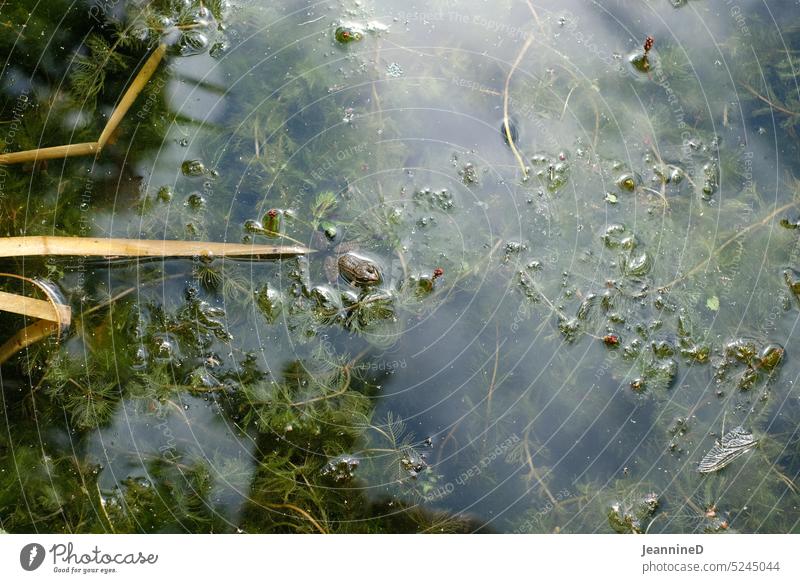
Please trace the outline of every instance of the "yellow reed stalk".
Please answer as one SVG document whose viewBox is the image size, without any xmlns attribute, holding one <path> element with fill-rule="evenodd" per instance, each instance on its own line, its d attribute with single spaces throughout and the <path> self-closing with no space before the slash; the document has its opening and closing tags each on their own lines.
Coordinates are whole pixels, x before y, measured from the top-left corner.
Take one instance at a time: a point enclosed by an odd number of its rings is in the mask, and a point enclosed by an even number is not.
<svg viewBox="0 0 800 583">
<path fill-rule="evenodd" d="M 0 154 L 0 164 L 17 164 L 36 161 L 94 154 L 99 152 L 100 148 L 96 142 L 91 142 L 50 147 L 11 153 L 7 154 Z"/>
<path fill-rule="evenodd" d="M 0 237 L 0 257 L 41 256 L 46 255 L 71 256 L 118 257 L 193 257 L 197 256 L 262 259 L 276 259 L 307 254 L 313 251 L 301 245 L 284 246 L 267 244 L 244 244 L 217 242 L 166 240 L 47 236 Z"/>
<path fill-rule="evenodd" d="M 154 50 L 121 98 L 96 142 L 73 144 L 42 148 L 5 154 L 0 154 L 0 164 L 9 165 L 53 159 L 89 155 L 96 155 L 100 152 L 119 125 L 142 90 L 150 79 L 165 55 L 167 45 L 161 44 Z"/>
<path fill-rule="evenodd" d="M 162 44 L 155 49 L 153 53 L 148 59 L 120 100 L 117 106 L 112 113 L 106 125 L 97 141 L 100 148 L 104 147 L 111 135 L 116 129 L 130 108 L 157 68 L 163 57 L 166 51 L 166 45 Z"/>
<path fill-rule="evenodd" d="M 24 315 L 32 318 L 48 320 L 48 321 L 61 323 L 70 321 L 71 317 L 71 311 L 69 307 L 62 304 L 55 304 L 49 301 L 44 300 L 40 300 L 6 292 L 0 291 L 0 311 L 4 311 Z"/>
<path fill-rule="evenodd" d="M 33 324 L 19 331 L 0 347 L 0 364 L 4 363 L 12 356 L 19 351 L 35 343 L 60 330 L 59 323 L 46 320 L 38 320 Z"/>
<path fill-rule="evenodd" d="M 46 296 L 46 300 L 52 308 L 46 317 L 58 324 L 59 330 L 68 327 L 71 321 L 71 311 L 69 307 L 60 303 L 59 298 L 46 282 L 36 279 L 30 278 L 16 274 L 8 273 L 0 273 L 0 277 L 7 277 L 23 281 L 37 288 Z M 26 301 L 26 296 L 17 295 L 18 302 L 22 302 Z M 9 310 L 13 312 L 19 310 Z M 38 309 L 42 309 L 40 305 Z"/>
</svg>

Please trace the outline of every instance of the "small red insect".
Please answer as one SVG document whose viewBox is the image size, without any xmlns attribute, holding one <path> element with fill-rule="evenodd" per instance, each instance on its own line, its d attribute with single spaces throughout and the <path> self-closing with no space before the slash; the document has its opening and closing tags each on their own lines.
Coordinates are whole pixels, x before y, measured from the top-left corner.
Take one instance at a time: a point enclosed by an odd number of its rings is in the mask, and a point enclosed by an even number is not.
<svg viewBox="0 0 800 583">
<path fill-rule="evenodd" d="M 278 216 L 278 210 L 276 209 L 270 209 L 267 213 L 267 214 L 270 218 L 274 218 Z"/>
<path fill-rule="evenodd" d="M 614 334 L 608 334 L 603 337 L 603 340 L 606 345 L 612 346 L 616 346 L 620 344 L 620 339 L 618 335 Z"/>
<path fill-rule="evenodd" d="M 645 40 L 643 46 L 645 54 L 649 53 L 649 51 L 653 48 L 655 40 L 653 36 L 648 35 Z"/>
<path fill-rule="evenodd" d="M 444 271 L 442 267 L 438 267 L 433 270 L 433 278 L 434 280 L 444 275 Z"/>
</svg>

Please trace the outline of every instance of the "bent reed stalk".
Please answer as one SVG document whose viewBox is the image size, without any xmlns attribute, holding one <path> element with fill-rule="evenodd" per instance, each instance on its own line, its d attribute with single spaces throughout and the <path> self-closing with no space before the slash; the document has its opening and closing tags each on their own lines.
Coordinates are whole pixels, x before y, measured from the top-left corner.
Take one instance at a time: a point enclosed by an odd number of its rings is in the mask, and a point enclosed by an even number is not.
<svg viewBox="0 0 800 583">
<path fill-rule="evenodd" d="M 166 53 L 166 44 L 161 44 L 154 50 L 119 101 L 97 141 L 93 142 L 48 147 L 5 154 L 0 154 L 0 164 L 7 165 L 70 157 L 99 154 L 121 122 L 138 96 L 150 79 Z"/>
</svg>

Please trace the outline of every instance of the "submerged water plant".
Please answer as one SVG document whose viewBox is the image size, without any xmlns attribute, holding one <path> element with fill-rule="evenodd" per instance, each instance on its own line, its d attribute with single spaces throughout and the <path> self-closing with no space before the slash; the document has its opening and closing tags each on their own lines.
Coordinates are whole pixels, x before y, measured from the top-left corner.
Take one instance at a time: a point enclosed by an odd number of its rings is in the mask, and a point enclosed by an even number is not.
<svg viewBox="0 0 800 583">
<path fill-rule="evenodd" d="M 798 373 L 792 343 L 797 312 L 797 194 L 791 61 L 754 12 L 750 38 L 732 23 L 717 65 L 702 45 L 703 24 L 666 4 L 646 7 L 679 22 L 670 36 L 637 4 L 603 12 L 586 5 L 573 16 L 554 4 L 507 6 L 509 16 L 476 4 L 474 22 L 436 21 L 436 44 L 429 25 L 408 17 L 382 27 L 372 13 L 394 15 L 393 6 L 356 6 L 315 16 L 270 5 L 132 0 L 101 16 L 105 26 L 89 30 L 74 7 L 58 1 L 36 13 L 22 39 L 9 35 L 29 16 L 6 6 L 0 42 L 19 72 L 0 91 L 0 163 L 20 151 L 35 151 L 30 159 L 2 167 L 0 217 L 7 247 L 27 241 L 29 251 L 3 255 L 4 272 L 53 283 L 72 319 L 68 332 L 19 347 L 4 361 L 0 452 L 0 529 L 11 532 L 786 532 L 797 530 L 797 404 L 788 381 Z M 100 155 L 43 159 L 39 145 L 99 143 L 106 136 Z M 3 279 L 3 294 L 25 294 L 29 309 L 52 315 L 53 304 L 27 283 Z M 122 118 L 118 101 L 156 51 L 164 54 Z M 4 331 L 31 325 L 17 311 L 0 314 Z M 38 34 L 63 17 L 59 42 L 46 46 Z M 725 419 L 735 420 L 716 446 L 706 439 Z M 381 276 L 364 280 L 356 272 L 366 264 Z M 790 47 L 798 40 L 790 26 L 782 31 Z M 642 69 L 624 60 L 635 49 Z M 56 43 L 69 59 L 51 56 Z M 251 261 L 266 252 L 278 261 Z"/>
</svg>

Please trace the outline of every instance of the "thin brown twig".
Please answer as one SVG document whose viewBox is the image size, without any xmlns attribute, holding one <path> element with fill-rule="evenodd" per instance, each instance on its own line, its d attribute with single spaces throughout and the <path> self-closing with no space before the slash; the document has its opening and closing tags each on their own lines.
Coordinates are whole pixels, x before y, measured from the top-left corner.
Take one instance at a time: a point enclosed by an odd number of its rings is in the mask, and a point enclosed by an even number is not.
<svg viewBox="0 0 800 583">
<path fill-rule="evenodd" d="M 316 521 L 308 512 L 293 504 L 287 503 L 278 504 L 266 503 L 268 507 L 277 509 L 282 508 L 286 508 L 294 511 L 303 516 L 307 520 L 322 534 L 329 534 L 329 532 Z"/>
<path fill-rule="evenodd" d="M 800 112 L 793 111 L 779 105 L 773 102 L 765 96 L 761 95 L 758 91 L 748 84 L 744 82 L 738 82 L 743 87 L 750 93 L 757 98 L 777 110 L 792 116 L 796 116 L 800 115 Z"/>
<path fill-rule="evenodd" d="M 499 361 L 500 350 L 499 329 L 499 323 L 496 322 L 496 347 L 494 355 L 494 362 L 492 374 L 488 390 L 487 397 L 486 428 L 484 434 L 484 438 L 485 440 L 488 433 L 488 426 L 490 422 L 491 415 L 492 401 L 497 376 Z"/>
<path fill-rule="evenodd" d="M 529 435 L 532 428 L 530 425 L 523 435 L 523 445 L 526 458 L 526 463 L 530 469 L 529 475 L 535 479 L 538 484 L 542 489 L 552 504 L 556 506 L 559 504 L 558 500 L 555 498 L 540 476 L 533 462 L 532 456 L 529 445 Z"/>
</svg>

